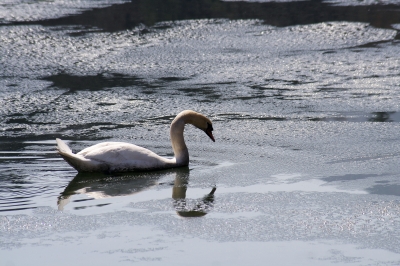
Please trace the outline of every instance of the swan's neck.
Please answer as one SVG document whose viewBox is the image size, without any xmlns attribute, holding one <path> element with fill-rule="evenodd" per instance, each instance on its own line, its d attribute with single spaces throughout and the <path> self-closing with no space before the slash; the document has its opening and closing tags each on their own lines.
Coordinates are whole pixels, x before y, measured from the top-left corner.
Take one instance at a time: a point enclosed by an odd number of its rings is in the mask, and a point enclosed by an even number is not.
<svg viewBox="0 0 400 266">
<path fill-rule="evenodd" d="M 172 146 L 175 155 L 176 163 L 177 165 L 181 166 L 188 165 L 189 163 L 189 155 L 187 147 L 185 143 L 183 134 L 186 121 L 184 120 L 184 116 L 174 120 L 171 125 L 170 130 L 170 134 Z"/>
</svg>

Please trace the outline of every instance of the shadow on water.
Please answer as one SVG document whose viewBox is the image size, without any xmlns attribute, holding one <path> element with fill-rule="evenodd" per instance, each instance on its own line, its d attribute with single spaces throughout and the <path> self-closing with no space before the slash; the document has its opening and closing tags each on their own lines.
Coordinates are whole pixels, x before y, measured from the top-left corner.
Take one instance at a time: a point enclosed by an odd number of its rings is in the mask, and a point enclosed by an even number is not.
<svg viewBox="0 0 400 266">
<path fill-rule="evenodd" d="M 79 25 L 88 28 L 97 28 L 107 32 L 116 32 L 140 26 L 140 33 L 145 33 L 149 31 L 148 27 L 153 27 L 157 22 L 197 19 L 213 19 L 217 18 L 238 19 L 261 19 L 264 23 L 280 27 L 294 25 L 336 21 L 363 22 L 369 23 L 373 26 L 383 28 L 391 28 L 392 24 L 400 23 L 398 6 L 394 5 L 341 6 L 333 6 L 320 0 L 288 2 L 270 2 L 266 3 L 252 2 L 226 2 L 214 0 L 133 0 L 128 3 L 111 5 L 112 6 L 85 11 L 80 14 L 55 19 L 27 22 L 17 22 L 13 24 L 40 24 L 46 26 L 69 25 Z"/>
<path fill-rule="evenodd" d="M 187 78 L 177 77 L 163 77 L 150 83 L 144 80 L 143 78 L 115 73 L 108 74 L 86 75 L 79 76 L 77 75 L 72 75 L 65 73 L 59 73 L 59 74 L 43 77 L 43 80 L 52 82 L 51 88 L 52 87 L 63 89 L 68 89 L 68 93 L 74 93 L 78 91 L 99 91 L 114 88 L 138 87 L 144 89 L 150 89 L 142 92 L 145 93 L 150 94 L 154 93 L 153 89 L 159 88 L 167 83 L 185 80 Z"/>
<path fill-rule="evenodd" d="M 373 186 L 366 189 L 367 192 L 371 194 L 384 195 L 396 196 L 400 196 L 400 185 L 394 184 L 390 184 L 389 181 L 384 180 L 382 181 L 376 181 L 374 182 L 379 184 Z M 386 175 L 387 174 L 345 174 L 347 175 L 336 176 L 332 176 L 321 178 L 321 180 L 328 182 L 346 182 L 360 180 L 364 179 L 382 177 Z"/>
<path fill-rule="evenodd" d="M 327 122 L 332 121 L 355 122 L 400 122 L 400 112 L 374 112 L 370 113 L 364 112 L 339 112 L 335 115 L 330 115 L 323 117 L 309 117 L 308 120 L 313 121 L 325 121 Z"/>
<path fill-rule="evenodd" d="M 328 182 L 340 182 L 353 181 L 357 180 L 366 179 L 373 176 L 379 176 L 377 175 L 356 174 L 345 174 L 347 175 L 336 176 L 332 176 L 321 178 L 321 180 Z"/>
<path fill-rule="evenodd" d="M 367 189 L 367 191 L 371 194 L 383 195 L 400 196 L 400 185 L 392 184 L 377 184 L 379 185 L 375 185 Z"/>
<path fill-rule="evenodd" d="M 104 74 L 79 76 L 71 75 L 64 73 L 59 74 L 45 77 L 42 79 L 53 83 L 50 87 L 55 87 L 63 89 L 69 89 L 69 92 L 74 92 L 80 90 L 99 91 L 107 88 L 120 87 L 128 87 L 137 85 L 141 87 L 144 83 L 140 78 L 118 74 L 112 74 L 102 75 Z"/>
<path fill-rule="evenodd" d="M 375 122 L 395 122 L 393 121 L 400 122 L 393 116 L 398 112 L 374 112 L 373 114 L 372 112 L 372 117 L 368 119 L 370 120 L 368 121 Z"/>
<path fill-rule="evenodd" d="M 141 192 L 155 186 L 159 185 L 158 180 L 166 175 L 175 174 L 175 178 L 172 190 L 173 205 L 178 215 L 185 217 L 200 217 L 205 215 L 212 209 L 214 201 L 214 193 L 217 187 L 213 187 L 210 193 L 206 195 L 201 199 L 197 201 L 194 207 L 187 207 L 186 194 L 190 172 L 188 167 L 167 170 L 150 172 L 136 172 L 108 175 L 100 173 L 79 173 L 70 181 L 58 198 L 58 209 L 62 211 L 66 205 L 70 202 L 72 196 L 78 194 L 87 194 L 90 198 L 82 200 L 75 200 L 74 202 L 88 201 L 96 199 L 108 198 L 112 197 L 133 195 Z M 104 206 L 109 204 L 99 204 L 95 206 Z M 86 207 L 80 207 L 77 209 L 82 209 Z"/>
<path fill-rule="evenodd" d="M 329 114 L 322 117 L 316 117 L 294 118 L 274 116 L 257 116 L 252 114 L 242 113 L 225 113 L 219 114 L 214 117 L 219 120 L 244 120 L 275 121 L 294 121 L 298 120 L 317 121 L 330 122 L 334 121 L 339 122 L 400 122 L 400 112 L 374 112 L 370 113 L 366 112 L 339 112 L 334 115 Z"/>
</svg>

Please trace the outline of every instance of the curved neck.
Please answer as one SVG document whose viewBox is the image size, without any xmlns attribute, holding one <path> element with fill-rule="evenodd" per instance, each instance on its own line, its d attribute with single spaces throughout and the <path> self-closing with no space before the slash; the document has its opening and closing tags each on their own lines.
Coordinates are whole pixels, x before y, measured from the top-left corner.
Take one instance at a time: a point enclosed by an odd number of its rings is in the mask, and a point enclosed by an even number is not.
<svg viewBox="0 0 400 266">
<path fill-rule="evenodd" d="M 170 130 L 170 134 L 172 146 L 174 153 L 176 161 L 176 164 L 180 166 L 188 165 L 189 163 L 189 155 L 187 147 L 185 143 L 183 133 L 186 122 L 183 116 L 179 116 L 181 117 L 176 117 L 171 124 Z"/>
</svg>

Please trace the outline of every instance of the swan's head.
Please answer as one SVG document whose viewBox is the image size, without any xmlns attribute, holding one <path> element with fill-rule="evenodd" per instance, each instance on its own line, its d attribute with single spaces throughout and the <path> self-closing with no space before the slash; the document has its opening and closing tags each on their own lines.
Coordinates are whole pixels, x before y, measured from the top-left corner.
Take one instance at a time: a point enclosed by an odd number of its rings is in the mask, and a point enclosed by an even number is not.
<svg viewBox="0 0 400 266">
<path fill-rule="evenodd" d="M 215 140 L 212 133 L 213 129 L 211 120 L 209 119 L 205 116 L 199 113 L 195 113 L 194 111 L 195 114 L 192 124 L 196 127 L 204 131 L 210 138 L 214 143 L 215 141 Z"/>
<path fill-rule="evenodd" d="M 205 132 L 210 138 L 214 143 L 215 141 L 215 140 L 212 133 L 213 129 L 211 121 L 208 123 L 207 124 L 207 128 L 204 130 Z"/>
<path fill-rule="evenodd" d="M 186 122 L 187 123 L 191 124 L 203 131 L 208 135 L 213 142 L 215 142 L 215 140 L 212 133 L 213 130 L 212 121 L 208 118 L 202 114 L 189 110 L 187 110 L 182 112 L 176 117 L 184 117 Z"/>
</svg>

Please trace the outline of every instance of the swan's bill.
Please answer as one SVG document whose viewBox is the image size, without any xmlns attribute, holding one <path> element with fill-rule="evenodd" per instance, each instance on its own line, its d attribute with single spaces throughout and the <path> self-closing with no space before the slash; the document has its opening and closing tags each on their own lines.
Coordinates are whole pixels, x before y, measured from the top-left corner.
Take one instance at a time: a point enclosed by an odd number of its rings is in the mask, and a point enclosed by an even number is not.
<svg viewBox="0 0 400 266">
<path fill-rule="evenodd" d="M 212 135 L 213 128 L 211 124 L 207 123 L 208 125 L 208 127 L 205 131 L 206 134 L 210 137 L 213 142 L 215 142 L 215 140 L 213 134 Z"/>
</svg>

